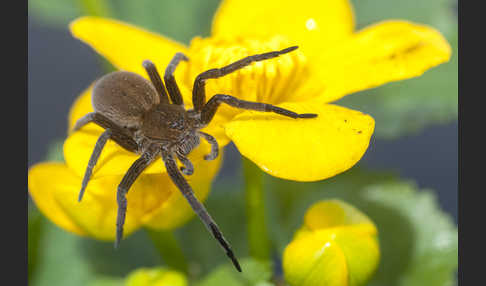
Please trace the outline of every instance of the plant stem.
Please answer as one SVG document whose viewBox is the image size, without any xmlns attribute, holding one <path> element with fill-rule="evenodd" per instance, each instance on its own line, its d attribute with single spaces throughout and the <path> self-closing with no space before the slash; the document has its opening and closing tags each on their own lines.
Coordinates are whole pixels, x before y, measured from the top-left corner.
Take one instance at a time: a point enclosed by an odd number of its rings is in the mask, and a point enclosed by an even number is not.
<svg viewBox="0 0 486 286">
<path fill-rule="evenodd" d="M 263 173 L 256 165 L 247 159 L 243 157 L 243 170 L 245 182 L 245 200 L 247 216 L 247 226 L 249 246 L 250 256 L 260 260 L 270 260 L 270 243 L 265 220 L 265 209 L 263 183 Z"/>
<path fill-rule="evenodd" d="M 166 263 L 169 267 L 183 272 L 188 274 L 188 266 L 184 255 L 177 239 L 172 231 L 160 230 L 156 230 L 145 228 L 154 245 L 158 251 L 160 256 Z"/>
</svg>

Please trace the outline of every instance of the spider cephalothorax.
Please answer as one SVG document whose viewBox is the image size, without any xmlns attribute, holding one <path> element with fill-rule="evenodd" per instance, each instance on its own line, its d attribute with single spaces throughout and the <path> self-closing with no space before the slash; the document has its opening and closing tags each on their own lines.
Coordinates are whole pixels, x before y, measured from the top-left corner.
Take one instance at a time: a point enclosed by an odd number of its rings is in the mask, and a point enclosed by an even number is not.
<svg viewBox="0 0 486 286">
<path fill-rule="evenodd" d="M 268 104 L 241 100 L 229 95 L 216 94 L 207 103 L 205 95 L 205 80 L 221 77 L 244 67 L 253 62 L 273 58 L 294 50 L 298 47 L 290 47 L 286 49 L 246 57 L 222 68 L 205 71 L 196 77 L 192 93 L 193 109 L 185 111 L 182 97 L 173 74 L 176 67 L 181 60 L 188 61 L 187 57 L 181 53 L 177 53 L 166 68 L 164 77 L 165 87 L 154 64 L 147 60 L 142 63 L 149 76 L 150 81 L 135 73 L 119 71 L 108 74 L 99 79 L 94 86 L 92 96 L 93 112 L 86 115 L 77 121 L 73 131 L 79 130 L 83 126 L 92 122 L 106 129 L 97 141 L 87 167 L 79 195 L 80 201 L 90 178 L 93 169 L 107 140 L 111 139 L 127 150 L 141 155 L 129 169 L 118 186 L 117 196 L 118 210 L 116 225 L 117 226 L 115 248 L 119 244 L 122 237 L 127 205 L 126 194 L 136 179 L 158 156 L 162 157 L 169 175 L 210 232 L 222 246 L 238 271 L 242 271 L 230 247 L 212 218 L 195 196 L 191 188 L 179 170 L 175 157 L 185 166 L 180 169 L 186 175 L 191 175 L 195 168 L 186 156 L 199 145 L 201 137 L 211 145 L 211 152 L 204 157 L 205 160 L 214 160 L 218 155 L 218 144 L 215 138 L 209 134 L 199 131 L 211 121 L 221 102 L 237 108 L 277 113 L 292 118 L 314 118 L 317 114 L 300 114 Z"/>
</svg>

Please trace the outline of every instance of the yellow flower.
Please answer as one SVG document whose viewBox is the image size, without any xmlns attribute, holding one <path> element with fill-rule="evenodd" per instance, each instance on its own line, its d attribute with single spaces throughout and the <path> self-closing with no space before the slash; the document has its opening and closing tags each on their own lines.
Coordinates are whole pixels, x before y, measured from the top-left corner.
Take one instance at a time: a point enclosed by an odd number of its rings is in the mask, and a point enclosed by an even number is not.
<svg viewBox="0 0 486 286">
<path fill-rule="evenodd" d="M 339 200 L 329 200 L 316 203 L 308 209 L 304 219 L 304 224 L 296 233 L 292 242 L 285 248 L 283 256 L 283 265 L 285 278 L 291 285 L 306 286 L 316 285 L 321 286 L 352 286 L 363 285 L 369 280 L 376 269 L 379 261 L 379 247 L 376 227 L 368 217 L 352 206 Z"/>
<path fill-rule="evenodd" d="M 187 278 L 181 273 L 161 267 L 156 268 L 141 268 L 136 270 L 129 274 L 125 281 L 125 286 L 188 286 Z"/>
<path fill-rule="evenodd" d="M 300 181 L 322 180 L 349 169 L 362 157 L 367 148 L 374 129 L 374 121 L 370 116 L 329 103 L 350 93 L 377 86 L 388 82 L 419 76 L 428 69 L 448 60 L 451 52 L 450 46 L 438 31 L 430 27 L 399 20 L 381 22 L 355 32 L 352 8 L 347 0 L 317 0 L 301 1 L 297 6 L 294 1 L 227 0 L 222 2 L 213 20 L 211 37 L 205 38 L 195 37 L 188 47 L 167 38 L 121 22 L 103 18 L 89 17 L 79 18 L 71 24 L 72 34 L 88 44 L 118 68 L 147 76 L 141 64 L 143 60 L 150 59 L 162 71 L 176 52 L 184 52 L 190 60 L 181 64 L 175 72 L 187 108 L 192 107 L 191 92 L 194 79 L 199 73 L 212 68 L 219 68 L 249 55 L 283 49 L 295 45 L 299 46 L 298 50 L 277 58 L 255 63 L 239 71 L 221 78 L 208 80 L 206 84 L 207 97 L 220 93 L 232 95 L 241 99 L 273 104 L 300 113 L 318 113 L 318 118 L 294 120 L 274 114 L 243 110 L 225 106 L 219 109 L 216 117 L 206 130 L 217 138 L 222 147 L 230 141 L 234 142 L 241 154 L 255 163 L 262 169 L 273 176 Z M 83 155 L 83 160 L 77 157 L 70 160 L 74 165 L 88 160 Z M 106 171 L 119 173 L 114 166 Z M 71 144 L 79 152 L 80 144 Z M 94 136 L 87 146 L 94 146 Z"/>
<path fill-rule="evenodd" d="M 58 162 L 46 162 L 35 165 L 29 170 L 28 181 L 29 192 L 32 198 L 42 213 L 57 225 L 69 231 L 82 236 L 88 236 L 102 240 L 115 240 L 117 206 L 116 199 L 117 186 L 122 180 L 123 174 L 103 176 L 90 180 L 82 202 L 78 202 L 77 198 L 81 185 L 82 177 L 65 164 Z M 158 172 L 145 174 L 139 177 L 133 185 L 127 195 L 128 204 L 125 225 L 125 235 L 128 235 L 143 226 L 160 229 L 172 229 L 181 225 L 190 219 L 194 215 L 192 210 L 166 173 L 159 169 Z M 209 193 L 211 182 L 219 169 L 221 159 L 213 161 L 202 161 L 196 165 L 195 173 L 187 179 L 192 186 L 197 196 L 203 202 Z M 104 168 L 103 164 L 96 168 Z"/>
<path fill-rule="evenodd" d="M 125 23 L 109 19 L 94 17 L 82 17 L 73 22 L 70 27 L 72 34 L 87 43 L 119 69 L 131 71 L 148 78 L 142 66 L 143 60 L 150 59 L 162 72 L 177 51 L 189 56 L 189 61 L 180 63 L 175 73 L 186 107 L 192 108 L 191 91 L 195 77 L 200 73 L 211 68 L 219 68 L 249 55 L 283 49 L 297 44 L 300 49 L 274 59 L 258 62 L 227 76 L 207 81 L 206 92 L 208 98 L 217 93 L 229 94 L 245 100 L 269 103 L 300 113 L 317 113 L 317 118 L 296 120 L 273 114 L 243 110 L 222 106 L 211 123 L 204 131 L 215 136 L 222 148 L 232 140 L 241 153 L 268 173 L 281 178 L 303 181 L 321 180 L 333 176 L 350 168 L 361 158 L 367 148 L 374 129 L 373 117 L 329 103 L 350 93 L 380 85 L 392 81 L 418 76 L 430 68 L 448 60 L 451 52 L 449 45 L 436 29 L 404 21 L 385 21 L 355 32 L 352 8 L 347 0 L 308 0 L 295 5 L 295 1 L 226 0 L 222 2 L 213 20 L 212 35 L 207 38 L 195 37 L 189 46 Z M 29 173 L 29 191 L 42 212 L 61 227 L 76 233 L 103 239 L 113 239 L 115 231 L 116 186 L 137 156 L 124 150 L 113 142 L 108 142 L 95 168 L 82 203 L 76 203 L 77 195 L 89 158 L 102 129 L 90 123 L 67 138 L 64 145 L 64 157 L 67 164 L 43 163 L 34 166 Z M 125 225 L 125 235 L 144 225 L 157 228 L 173 228 L 185 222 L 192 214 L 189 207 L 167 176 L 162 162 L 158 159 L 137 180 L 127 195 L 128 209 Z M 221 161 L 207 162 L 202 159 L 210 148 L 204 140 L 190 155 L 197 172 L 187 178 L 201 201 L 208 195 L 211 180 L 217 172 Z M 89 88 L 74 103 L 69 118 L 70 131 L 78 119 L 92 110 Z"/>
</svg>

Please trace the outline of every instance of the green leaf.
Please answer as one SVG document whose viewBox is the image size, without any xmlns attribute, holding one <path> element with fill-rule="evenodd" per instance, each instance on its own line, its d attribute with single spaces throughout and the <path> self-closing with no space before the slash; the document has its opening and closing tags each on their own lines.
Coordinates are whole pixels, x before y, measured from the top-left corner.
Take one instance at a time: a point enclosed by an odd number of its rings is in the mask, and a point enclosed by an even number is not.
<svg viewBox="0 0 486 286">
<path fill-rule="evenodd" d="M 454 274 L 457 269 L 457 228 L 451 217 L 440 209 L 435 194 L 430 190 L 418 190 L 414 182 L 400 181 L 393 175 L 376 172 L 367 172 L 356 168 L 325 181 L 313 183 L 302 183 L 285 181 L 269 177 L 269 189 L 272 195 L 271 227 L 280 255 L 292 238 L 294 233 L 302 224 L 303 217 L 308 207 L 317 201 L 324 199 L 339 199 L 351 204 L 371 218 L 378 227 L 381 252 L 381 260 L 378 270 L 369 285 L 375 286 L 396 285 L 419 285 L 442 286 L 451 285 L 455 280 Z"/>
<path fill-rule="evenodd" d="M 434 286 L 453 285 L 455 281 L 455 273 L 458 263 L 458 241 L 457 228 L 450 217 L 438 208 L 437 199 L 434 193 L 429 190 L 417 191 L 416 186 L 409 183 L 391 183 L 371 186 L 365 189 L 362 196 L 367 205 L 376 206 L 368 211 L 369 215 L 377 224 L 379 231 L 383 258 L 379 269 L 371 285 L 427 285 Z M 394 214 L 395 218 L 401 218 L 401 223 L 386 213 Z"/>
<path fill-rule="evenodd" d="M 417 0 L 406 1 L 354 0 L 354 4 L 358 29 L 385 19 L 403 19 L 429 25 L 440 30 L 448 40 L 453 50 L 450 61 L 428 71 L 420 77 L 398 82 L 389 83 L 383 86 L 344 97 L 337 103 L 370 114 L 376 119 L 375 135 L 382 138 L 392 138 L 418 132 L 429 125 L 447 123 L 457 119 L 458 111 L 458 70 L 457 15 L 453 8 L 456 1 L 446 0 L 431 0 L 427 1 Z"/>
<path fill-rule="evenodd" d="M 188 266 L 183 252 L 178 240 L 175 235 L 173 231 L 169 230 L 158 230 L 147 228 L 146 227 L 145 231 L 150 238 L 154 246 L 158 251 L 160 256 L 168 267 L 173 270 L 179 271 L 183 273 L 188 273 Z"/>
<path fill-rule="evenodd" d="M 53 224 L 47 220 L 43 220 L 44 224 L 44 230 L 42 238 L 39 244 L 39 248 L 42 249 L 42 255 L 38 257 L 36 265 L 36 274 L 33 281 L 29 281 L 29 285 L 37 286 L 58 285 L 83 286 L 93 279 L 94 277 L 90 267 L 81 257 L 80 250 L 78 246 L 82 238 L 66 232 Z"/>
<path fill-rule="evenodd" d="M 235 286 L 265 286 L 272 285 L 269 281 L 272 275 L 271 263 L 263 262 L 249 258 L 245 258 L 240 260 L 243 271 L 241 273 L 236 271 L 233 266 L 226 263 L 218 267 L 198 283 L 195 284 L 198 286 L 212 286 L 216 285 Z"/>
<path fill-rule="evenodd" d="M 99 275 L 115 277 L 124 277 L 129 273 L 141 267 L 154 267 L 160 264 L 161 260 L 152 242 L 144 231 L 138 231 L 123 239 L 118 249 L 114 248 L 113 242 L 105 242 L 87 238 L 83 238 L 79 243 L 78 247 L 80 252 L 81 257 L 92 269 L 94 274 Z"/>
</svg>

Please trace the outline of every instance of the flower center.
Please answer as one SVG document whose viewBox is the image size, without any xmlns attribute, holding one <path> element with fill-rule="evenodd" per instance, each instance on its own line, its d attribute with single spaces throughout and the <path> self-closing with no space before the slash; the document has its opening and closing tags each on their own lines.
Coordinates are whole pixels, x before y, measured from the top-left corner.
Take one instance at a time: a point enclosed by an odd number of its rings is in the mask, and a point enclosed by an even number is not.
<svg viewBox="0 0 486 286">
<path fill-rule="evenodd" d="M 307 57 L 299 49 L 275 58 L 253 63 L 246 67 L 218 79 L 211 79 L 206 81 L 206 100 L 218 93 L 231 95 L 244 100 L 277 104 L 288 101 L 296 101 L 298 94 L 302 95 L 303 90 L 307 89 L 307 83 L 310 72 Z M 182 81 L 190 90 L 197 75 L 204 71 L 215 68 L 221 68 L 245 57 L 252 55 L 281 50 L 294 45 L 283 36 L 276 36 L 267 40 L 242 38 L 230 40 L 217 38 L 194 38 L 190 46 L 188 66 Z M 233 116 L 240 111 L 234 109 L 226 108 L 221 111 L 226 116 Z"/>
</svg>

